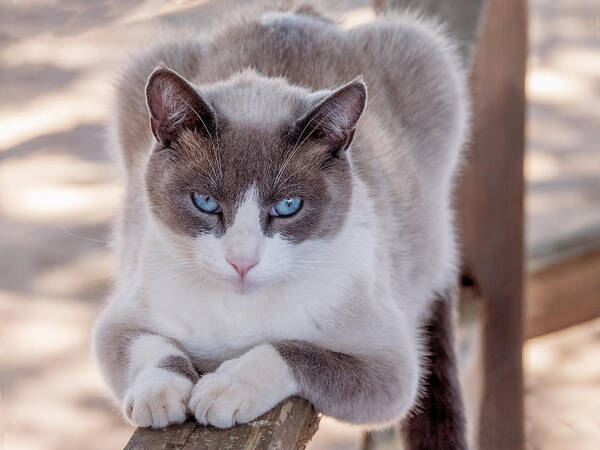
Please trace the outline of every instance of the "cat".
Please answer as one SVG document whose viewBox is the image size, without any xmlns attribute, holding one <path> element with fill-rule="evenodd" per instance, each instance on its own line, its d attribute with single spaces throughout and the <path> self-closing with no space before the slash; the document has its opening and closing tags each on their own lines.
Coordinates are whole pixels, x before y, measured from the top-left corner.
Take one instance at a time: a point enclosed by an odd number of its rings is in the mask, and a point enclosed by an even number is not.
<svg viewBox="0 0 600 450">
<path fill-rule="evenodd" d="M 115 291 L 93 328 L 93 347 L 101 372 L 129 422 L 137 426 L 159 428 L 182 422 L 192 413 L 199 423 L 224 428 L 251 421 L 289 396 L 302 396 L 323 413 L 343 421 L 370 426 L 401 423 L 409 448 L 465 448 L 464 421 L 452 337 L 453 298 L 457 282 L 458 255 L 451 203 L 452 188 L 468 126 L 468 106 L 463 73 L 455 45 L 438 24 L 414 14 L 390 14 L 346 30 L 306 5 L 295 9 L 246 12 L 207 41 L 174 32 L 168 40 L 136 56 L 122 73 L 117 88 L 113 146 L 121 156 L 126 182 L 124 205 L 116 231 L 119 265 Z"/>
</svg>

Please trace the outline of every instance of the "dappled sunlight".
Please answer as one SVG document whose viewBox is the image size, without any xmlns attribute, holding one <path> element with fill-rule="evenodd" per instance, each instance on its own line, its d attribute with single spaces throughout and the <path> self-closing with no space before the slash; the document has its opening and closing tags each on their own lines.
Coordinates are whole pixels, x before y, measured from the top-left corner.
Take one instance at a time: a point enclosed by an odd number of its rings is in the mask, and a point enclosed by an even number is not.
<svg viewBox="0 0 600 450">
<path fill-rule="evenodd" d="M 340 20 L 343 28 L 349 29 L 350 28 L 368 23 L 375 19 L 375 12 L 373 8 L 357 8 L 347 12 L 342 15 Z"/>
<path fill-rule="evenodd" d="M 0 254 L 0 448 L 31 450 L 65 450 L 122 448 L 132 431 L 111 402 L 90 356 L 90 329 L 109 291 L 116 262 L 107 241 L 123 190 L 106 148 L 105 124 L 110 120 L 113 83 L 120 63 L 131 50 L 154 40 L 164 25 L 176 25 L 181 21 L 195 24 L 194 32 L 199 35 L 215 25 L 212 14 L 235 9 L 244 0 L 112 0 L 97 2 L 31 0 L 0 5 L 0 83 L 4 87 L 0 108 Z M 529 100 L 526 169 L 527 184 L 528 241 L 530 247 L 600 225 L 600 28 L 598 18 L 600 0 L 531 0 L 531 55 L 526 87 Z M 526 345 L 527 430 L 532 449 L 589 448 L 600 440 L 600 322 L 596 321 L 533 340 Z M 325 417 L 310 450 L 358 449 L 361 430 Z M 345 28 L 366 24 L 375 17 L 366 0 L 355 0 L 339 17 Z"/>
<path fill-rule="evenodd" d="M 533 377 L 548 377 L 553 378 L 563 376 L 575 381 L 596 381 L 600 376 L 600 319 L 581 326 L 575 326 L 563 332 L 555 333 L 539 338 L 535 338 L 528 341 L 524 348 L 524 357 L 527 363 L 528 373 Z M 597 390 L 600 394 L 600 385 Z"/>
<path fill-rule="evenodd" d="M 81 155 L 72 155 L 63 151 L 67 149 L 56 148 L 48 144 L 44 149 L 49 151 L 41 154 L 25 156 L 20 158 L 6 161 L 3 165 L 3 171 L 2 182 L 5 189 L 13 189 L 12 195 L 18 194 L 17 187 L 26 180 L 33 184 L 37 183 L 69 186 L 86 185 L 97 183 L 114 183 L 117 169 L 110 161 L 92 161 L 80 159 L 86 150 L 85 154 L 96 153 L 106 158 L 106 149 L 102 147 L 92 149 L 91 152 L 88 149 L 81 149 Z"/>
<path fill-rule="evenodd" d="M 587 198 L 584 193 L 575 191 L 565 190 L 562 192 L 555 192 L 551 191 L 539 194 L 534 198 L 528 199 L 528 205 L 534 213 L 542 215 L 547 214 L 551 215 L 563 211 L 571 209 L 578 210 L 587 204 Z M 563 202 L 569 205 L 566 207 L 561 205 Z M 548 224 L 552 226 L 557 224 Z"/>
<path fill-rule="evenodd" d="M 68 92 L 52 92 L 17 107 L 4 108 L 0 107 L 0 121 L 3 125 L 3 131 L 0 137 L 0 156 L 3 150 L 38 136 L 70 129 L 75 124 L 87 124 L 105 120 L 108 104 L 108 88 L 107 79 L 105 76 L 102 81 L 98 78 L 93 78 L 77 82 L 71 85 Z"/>
<path fill-rule="evenodd" d="M 0 356 L 3 366 L 44 360 L 48 362 L 68 350 L 73 350 L 81 346 L 81 342 L 87 340 L 89 329 L 91 312 L 95 309 L 94 305 L 82 303 L 76 299 L 65 299 L 61 297 L 30 297 L 0 290 L 0 309 L 3 317 L 12 319 L 4 323 L 2 328 L 3 338 L 2 345 L 6 347 Z"/>
<path fill-rule="evenodd" d="M 583 48 L 576 46 L 556 51 L 552 58 L 553 64 L 565 71 L 577 76 L 584 77 L 589 81 L 592 88 L 598 90 L 600 86 L 598 86 L 598 76 L 600 64 L 600 53 L 597 48 Z M 600 25 L 598 25 L 599 30 L 597 34 L 600 34 Z"/>
<path fill-rule="evenodd" d="M 570 74 L 566 74 L 556 70 L 547 70 L 539 69 L 528 73 L 526 81 L 526 86 L 528 95 L 537 100 L 557 103 L 584 99 L 588 95 L 592 94 L 597 87 L 593 81 Z"/>
<path fill-rule="evenodd" d="M 551 2 L 544 0 L 531 0 L 530 53 L 526 86 L 528 99 L 527 154 L 525 162 L 525 171 L 527 183 L 527 248 L 534 255 L 541 248 L 551 248 L 555 241 L 567 242 L 579 240 L 593 229 L 600 229 L 600 85 L 600 29 L 598 25 L 599 2 L 589 0 L 575 0 L 567 2 Z"/>
<path fill-rule="evenodd" d="M 91 36 L 80 36 L 75 42 L 71 36 L 54 36 L 43 39 L 22 40 L 4 48 L 0 54 L 5 67 L 13 69 L 26 64 L 51 64 L 66 69 L 89 69 L 95 66 L 100 62 L 110 62 L 115 57 L 111 54 L 118 49 L 117 43 L 108 36 L 104 37 L 102 42 L 98 42 L 97 38 L 99 33 L 91 33 Z M 96 69 L 102 70 L 101 66 Z"/>
<path fill-rule="evenodd" d="M 592 321 L 541 337 L 529 340 L 524 349 L 526 403 L 528 409 L 527 430 L 531 441 L 535 441 L 535 448 L 547 450 L 560 450 L 570 448 L 581 450 L 596 449 L 600 432 L 600 352 L 600 318 Z"/>
<path fill-rule="evenodd" d="M 537 252 L 544 253 L 546 248 L 556 245 L 568 246 L 570 242 L 575 243 L 579 240 L 585 240 L 587 235 L 598 236 L 598 222 L 600 218 L 600 211 L 589 206 L 591 202 L 597 201 L 597 197 L 590 199 L 589 195 L 585 192 L 586 188 L 577 183 L 574 187 L 572 183 L 566 187 L 556 186 L 545 191 L 526 198 L 526 208 L 531 214 L 536 216 L 536 222 L 528 226 L 526 237 L 531 248 Z"/>
<path fill-rule="evenodd" d="M 115 173 L 111 166 L 104 163 L 85 161 L 63 154 L 45 154 L 5 161 L 0 169 L 0 211 L 5 217 L 19 220 L 76 225 L 104 222 L 115 216 L 117 204 L 120 197 L 121 188 L 115 184 Z M 104 152 L 103 148 L 98 148 L 97 152 Z"/>
<path fill-rule="evenodd" d="M 318 428 L 322 431 L 317 433 L 307 447 L 307 450 L 357 450 L 361 449 L 362 428 L 345 423 L 340 422 L 330 417 L 323 417 Z"/>
<path fill-rule="evenodd" d="M 62 297 L 46 296 L 24 296 L 0 290 L 0 315 L 3 319 L 0 359 L 4 379 L 2 397 L 3 408 L 11 413 L 5 419 L 7 449 L 40 449 L 81 448 L 82 442 L 86 442 L 86 448 L 95 449 L 113 448 L 126 442 L 131 431 L 114 412 L 91 360 L 89 339 L 91 326 L 96 313 L 96 305 Z"/>
<path fill-rule="evenodd" d="M 163 15 L 192 9 L 197 7 L 210 1 L 211 0 L 177 0 L 170 2 L 166 2 L 163 0 L 149 0 L 142 3 L 127 14 L 122 16 L 117 23 L 124 25 L 149 21 Z"/>
<path fill-rule="evenodd" d="M 114 217 L 114 205 L 120 189 L 112 184 L 84 186 L 36 186 L 21 191 L 18 196 L 8 196 L 3 199 L 3 212 L 8 216 L 19 219 L 52 221 L 58 219 L 62 222 L 75 223 L 90 223 L 101 222 Z"/>
<path fill-rule="evenodd" d="M 560 162 L 557 157 L 553 156 L 553 155 L 541 152 L 530 152 L 526 155 L 525 164 L 525 172 L 529 181 L 541 181 L 551 179 L 560 174 Z"/>
<path fill-rule="evenodd" d="M 58 89 L 50 89 L 43 93 L 37 91 L 33 99 L 24 85 L 17 101 L 5 102 L 0 103 L 0 122 L 3 126 L 0 138 L 0 155 L 3 149 L 22 143 L 37 136 L 68 130 L 76 124 L 85 124 L 105 121 L 111 104 L 111 84 L 116 77 L 119 62 L 125 58 L 128 50 L 142 44 L 156 24 L 145 23 L 137 26 L 127 25 L 85 30 L 75 37 L 70 35 L 47 35 L 42 39 L 37 37 L 20 39 L 8 42 L 0 48 L 0 60 L 4 71 L 16 74 L 11 76 L 18 88 L 18 72 L 32 66 L 54 68 L 68 74 L 73 74 L 73 80 Z"/>
<path fill-rule="evenodd" d="M 96 287 L 107 287 L 111 282 L 114 266 L 114 258 L 111 250 L 108 248 L 91 254 L 86 254 L 64 265 L 51 268 L 38 276 L 31 285 L 34 292 L 46 295 L 59 296 L 67 296 L 71 298 L 78 298 L 85 295 L 87 291 Z"/>
<path fill-rule="evenodd" d="M 107 224 L 113 220 L 122 189 L 116 181 L 116 172 L 105 151 L 103 125 L 107 119 L 116 65 L 131 47 L 141 44 L 152 24 L 84 29 L 61 35 L 53 33 L 5 41 L 0 49 L 0 62 L 10 95 L 0 103 L 0 211 L 2 231 L 2 272 L 0 276 L 0 352 L 2 411 L 0 415 L 1 439 L 7 448 L 29 450 L 122 448 L 133 429 L 124 422 L 109 400 L 90 354 L 90 332 L 101 302 L 109 289 L 114 260 L 107 246 Z M 60 19 L 54 9 L 47 17 L 48 21 Z M 39 8 L 49 8 L 48 2 L 41 2 Z M 114 8 L 127 8 L 115 1 Z M 28 2 L 27 8 L 35 8 L 34 2 Z"/>
</svg>

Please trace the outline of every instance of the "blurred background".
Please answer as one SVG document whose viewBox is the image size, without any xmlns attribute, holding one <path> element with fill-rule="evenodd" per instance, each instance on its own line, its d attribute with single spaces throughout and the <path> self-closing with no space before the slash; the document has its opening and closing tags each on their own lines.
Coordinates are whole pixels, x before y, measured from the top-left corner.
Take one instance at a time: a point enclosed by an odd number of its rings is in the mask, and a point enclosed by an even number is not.
<svg viewBox="0 0 600 450">
<path fill-rule="evenodd" d="M 188 13 L 194 7 L 194 25 L 200 33 L 210 33 L 212 13 L 237 6 L 242 0 L 139 1 L 5 0 L 0 4 L 0 449 L 121 449 L 133 432 L 108 399 L 90 354 L 90 328 L 111 285 L 114 260 L 107 242 L 122 190 L 105 146 L 104 125 L 109 114 L 110 84 L 118 64 L 130 51 L 155 38 L 160 24 L 189 20 Z M 528 449 L 597 449 L 600 437 L 600 173 L 600 0 L 529 0 L 529 54 L 527 80 L 526 217 L 527 266 L 524 361 L 525 371 L 526 440 Z M 311 449 L 358 449 L 360 431 L 325 418 Z M 348 25 L 373 19 L 369 1 L 346 1 L 342 20 Z"/>
</svg>

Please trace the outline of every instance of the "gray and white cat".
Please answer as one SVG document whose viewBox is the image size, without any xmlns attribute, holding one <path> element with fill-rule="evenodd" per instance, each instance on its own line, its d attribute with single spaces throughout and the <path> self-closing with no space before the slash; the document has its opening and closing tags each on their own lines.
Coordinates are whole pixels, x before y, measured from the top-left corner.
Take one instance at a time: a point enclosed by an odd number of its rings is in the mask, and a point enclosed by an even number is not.
<svg viewBox="0 0 600 450">
<path fill-rule="evenodd" d="M 117 233 L 121 262 L 116 289 L 94 329 L 94 350 L 103 375 L 133 425 L 156 428 L 184 421 L 189 412 L 201 423 L 223 428 L 250 421 L 293 394 L 305 397 L 323 413 L 351 423 L 377 425 L 402 421 L 410 448 L 464 448 L 464 428 L 452 339 L 452 296 L 457 280 L 457 253 L 451 206 L 452 184 L 468 125 L 465 80 L 453 45 L 438 26 L 409 14 L 382 17 L 371 23 L 345 30 L 307 7 L 294 10 L 248 13 L 208 41 L 178 36 L 136 57 L 120 78 L 114 129 L 126 174 L 126 196 Z"/>
</svg>

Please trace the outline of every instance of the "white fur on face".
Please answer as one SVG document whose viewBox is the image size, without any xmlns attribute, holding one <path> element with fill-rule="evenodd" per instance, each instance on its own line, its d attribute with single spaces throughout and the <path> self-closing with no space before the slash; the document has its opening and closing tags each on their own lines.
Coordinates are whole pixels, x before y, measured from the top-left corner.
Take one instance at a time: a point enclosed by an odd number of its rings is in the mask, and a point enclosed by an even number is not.
<svg viewBox="0 0 600 450">
<path fill-rule="evenodd" d="M 243 201 L 237 210 L 233 225 L 228 228 L 224 236 L 221 240 L 224 254 L 227 260 L 234 262 L 240 260 L 256 261 L 260 264 L 261 256 L 265 241 L 265 237 L 262 232 L 260 224 L 260 209 L 257 200 L 257 194 L 256 189 L 253 185 L 246 193 Z"/>
<path fill-rule="evenodd" d="M 221 280 L 238 293 L 245 293 L 262 285 L 283 282 L 300 277 L 321 266 L 331 252 L 326 242 L 307 240 L 299 244 L 293 244 L 278 234 L 268 238 L 264 235 L 260 222 L 260 210 L 256 188 L 252 186 L 246 193 L 242 202 L 237 210 L 233 224 L 227 229 L 225 235 L 218 238 L 212 235 L 203 235 L 194 239 L 195 259 L 208 276 Z M 228 261 L 235 261 L 240 259 L 258 261 L 257 265 L 250 270 L 242 279 Z"/>
</svg>

